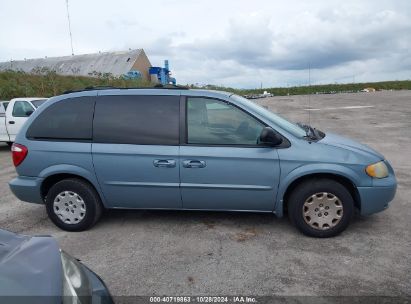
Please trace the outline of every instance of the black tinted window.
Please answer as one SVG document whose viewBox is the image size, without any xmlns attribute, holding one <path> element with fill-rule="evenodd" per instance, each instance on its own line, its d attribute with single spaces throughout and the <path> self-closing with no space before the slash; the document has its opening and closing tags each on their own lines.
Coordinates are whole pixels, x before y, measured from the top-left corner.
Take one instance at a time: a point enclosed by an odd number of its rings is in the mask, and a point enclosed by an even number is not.
<svg viewBox="0 0 411 304">
<path fill-rule="evenodd" d="M 100 96 L 97 101 L 94 122 L 94 142 L 107 143 L 142 144 L 153 145 L 178 145 L 179 141 L 179 96 Z"/>
<path fill-rule="evenodd" d="M 31 101 L 33 105 L 37 108 L 48 100 L 44 99 L 42 100 L 33 100 Z"/>
<path fill-rule="evenodd" d="M 55 103 L 44 110 L 32 123 L 27 132 L 27 137 L 30 138 L 58 139 L 89 140 L 92 138 L 92 123 L 95 97 L 79 97 L 77 98 L 71 98 Z"/>
</svg>

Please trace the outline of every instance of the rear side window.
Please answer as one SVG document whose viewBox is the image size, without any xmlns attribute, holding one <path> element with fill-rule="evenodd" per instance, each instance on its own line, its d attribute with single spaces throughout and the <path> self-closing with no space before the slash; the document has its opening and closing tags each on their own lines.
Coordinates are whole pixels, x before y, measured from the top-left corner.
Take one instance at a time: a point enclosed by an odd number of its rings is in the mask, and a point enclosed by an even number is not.
<svg viewBox="0 0 411 304">
<path fill-rule="evenodd" d="M 47 100 L 45 99 L 41 99 L 43 100 L 33 100 L 31 101 L 33 105 L 37 108 L 41 105 L 45 103 Z"/>
<path fill-rule="evenodd" d="M 0 117 L 4 117 L 5 115 L 5 113 L 6 107 L 4 103 L 0 102 Z"/>
<path fill-rule="evenodd" d="M 95 97 L 77 97 L 63 100 L 53 104 L 45 109 L 31 124 L 26 134 L 28 138 L 39 139 L 52 139 L 75 140 L 91 140 L 92 136 L 92 125 Z"/>
<path fill-rule="evenodd" d="M 93 130 L 94 134 L 92 141 L 102 143 L 136 144 L 147 145 L 179 145 L 179 96 L 123 96 L 119 96 L 99 96 L 96 105 Z"/>
</svg>

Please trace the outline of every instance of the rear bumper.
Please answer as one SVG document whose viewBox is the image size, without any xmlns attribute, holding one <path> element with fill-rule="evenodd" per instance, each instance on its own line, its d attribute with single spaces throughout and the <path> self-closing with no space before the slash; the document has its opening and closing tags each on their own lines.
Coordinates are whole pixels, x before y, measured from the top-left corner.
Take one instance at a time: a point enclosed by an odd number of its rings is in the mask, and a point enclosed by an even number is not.
<svg viewBox="0 0 411 304">
<path fill-rule="evenodd" d="M 43 204 L 44 202 L 41 196 L 41 186 L 43 179 L 36 177 L 32 177 L 18 176 L 9 182 L 9 186 L 14 195 L 21 201 Z"/>
<path fill-rule="evenodd" d="M 387 208 L 394 197 L 396 192 L 397 184 L 396 180 L 394 176 L 390 176 L 385 179 L 378 180 L 378 186 L 368 187 L 357 187 L 360 196 L 361 204 L 360 209 L 361 215 L 368 215 L 382 211 Z"/>
</svg>

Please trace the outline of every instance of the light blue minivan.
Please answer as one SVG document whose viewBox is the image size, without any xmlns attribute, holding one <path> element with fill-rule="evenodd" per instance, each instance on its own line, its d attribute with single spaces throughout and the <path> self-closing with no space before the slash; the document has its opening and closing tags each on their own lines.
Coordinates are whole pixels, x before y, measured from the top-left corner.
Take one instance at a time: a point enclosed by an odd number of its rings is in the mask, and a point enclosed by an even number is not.
<svg viewBox="0 0 411 304">
<path fill-rule="evenodd" d="M 10 182 L 11 191 L 22 201 L 45 204 L 49 217 L 58 227 L 70 231 L 80 231 L 92 227 L 98 220 L 104 208 L 201 210 L 226 211 L 270 212 L 279 217 L 287 214 L 295 226 L 308 236 L 327 237 L 336 235 L 346 228 L 356 207 L 364 215 L 382 211 L 394 197 L 396 190 L 396 179 L 392 168 L 383 155 L 362 144 L 331 133 L 325 133 L 306 125 L 293 124 L 248 100 L 232 93 L 202 90 L 192 90 L 174 87 L 139 89 L 111 88 L 90 88 L 51 98 L 31 116 L 18 135 L 12 148 L 13 160 L 19 176 Z"/>
</svg>

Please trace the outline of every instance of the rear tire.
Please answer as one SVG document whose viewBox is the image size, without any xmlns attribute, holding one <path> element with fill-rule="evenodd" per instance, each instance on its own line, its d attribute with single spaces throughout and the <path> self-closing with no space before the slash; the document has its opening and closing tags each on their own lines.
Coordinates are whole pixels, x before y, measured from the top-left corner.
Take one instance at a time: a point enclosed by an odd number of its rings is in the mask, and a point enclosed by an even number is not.
<svg viewBox="0 0 411 304">
<path fill-rule="evenodd" d="M 308 236 L 323 238 L 336 236 L 347 228 L 352 217 L 354 206 L 354 201 L 349 191 L 341 184 L 333 180 L 321 178 L 323 179 L 312 179 L 304 182 L 297 186 L 291 194 L 288 203 L 288 212 L 291 222 L 303 233 Z"/>
<path fill-rule="evenodd" d="M 51 187 L 46 198 L 46 210 L 51 221 L 60 228 L 67 231 L 83 231 L 88 229 L 95 225 L 101 216 L 103 207 L 99 196 L 95 189 L 88 183 L 80 179 L 70 178 L 58 182 Z"/>
<path fill-rule="evenodd" d="M 7 144 L 10 148 L 13 144 L 13 142 L 7 142 Z"/>
</svg>

